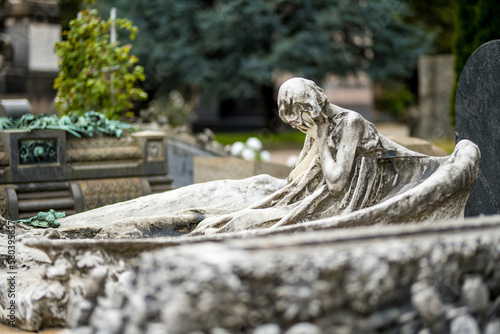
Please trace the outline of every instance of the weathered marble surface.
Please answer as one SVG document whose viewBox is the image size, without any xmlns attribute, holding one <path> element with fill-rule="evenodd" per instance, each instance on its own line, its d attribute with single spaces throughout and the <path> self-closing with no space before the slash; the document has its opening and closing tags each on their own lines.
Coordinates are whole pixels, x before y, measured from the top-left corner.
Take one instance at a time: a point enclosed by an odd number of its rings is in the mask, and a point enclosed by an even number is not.
<svg viewBox="0 0 500 334">
<path fill-rule="evenodd" d="M 342 108 L 330 103 L 323 90 L 312 81 L 301 78 L 292 78 L 281 86 L 278 95 L 279 114 L 282 120 L 297 129 L 307 134 L 303 149 L 294 168 L 287 179 L 287 185 L 260 202 L 254 203 L 243 210 L 224 215 L 207 217 L 198 224 L 192 235 L 208 234 L 237 231 L 258 228 L 274 228 L 317 220 L 350 215 L 392 200 L 408 191 L 412 191 L 412 202 L 405 201 L 409 210 L 421 212 L 419 217 L 403 218 L 409 221 L 459 217 L 466 199 L 476 178 L 480 155 L 478 148 L 468 140 L 460 143 L 452 156 L 446 158 L 428 157 L 406 149 L 378 133 L 373 124 L 367 121 L 356 112 Z M 442 171 L 460 169 L 448 178 L 431 177 L 433 173 L 439 175 Z M 440 206 L 440 200 L 456 196 L 455 206 Z M 433 191 L 427 191 L 418 186 L 423 182 Z M 457 177 L 461 179 L 460 187 L 453 187 Z M 429 201 L 436 212 L 421 210 L 429 207 Z"/>
<path fill-rule="evenodd" d="M 379 134 L 374 127 L 357 113 L 331 104 L 322 90 L 312 81 L 294 77 L 283 84 L 278 97 L 281 119 L 308 135 L 297 163 L 284 184 L 276 179 L 260 177 L 248 179 L 242 183 L 207 183 L 183 188 L 157 197 L 126 202 L 97 211 L 92 211 L 61 220 L 63 234 L 72 238 L 90 237 L 97 238 L 147 237 L 163 235 L 177 236 L 183 234 L 197 235 L 239 231 L 262 228 L 278 228 L 295 225 L 294 229 L 305 229 L 301 225 L 311 222 L 320 228 L 366 225 L 381 223 L 402 223 L 461 218 L 463 208 L 477 177 L 480 153 L 476 145 L 466 139 L 458 143 L 452 155 L 445 157 L 431 157 L 411 151 Z"/>
<path fill-rule="evenodd" d="M 500 79 L 500 40 L 494 40 L 479 47 L 468 60 L 462 72 L 457 89 L 456 104 L 456 140 L 469 139 L 479 146 L 483 157 L 477 183 L 472 192 L 468 203 L 465 209 L 465 216 L 476 216 L 480 214 L 500 214 L 500 180 L 499 176 L 500 166 Z"/>
<path fill-rule="evenodd" d="M 30 244 L 51 255 L 51 264 L 37 276 L 27 272 L 19 279 L 32 278 L 18 288 L 26 294 L 44 291 L 45 296 L 24 305 L 25 309 L 20 310 L 20 321 L 27 315 L 40 317 L 41 325 L 69 324 L 73 329 L 69 333 L 152 333 L 158 332 L 189 333 L 234 333 L 238 332 L 271 333 L 293 333 L 292 329 L 308 328 L 309 333 L 358 333 L 389 332 L 415 333 L 426 329 L 438 333 L 459 333 L 458 328 L 484 329 L 497 327 L 500 317 L 500 215 L 445 223 L 419 224 L 308 232 L 299 234 L 235 238 L 231 234 L 190 238 L 126 240 L 34 240 Z"/>
<path fill-rule="evenodd" d="M 188 186 L 160 194 L 149 195 L 132 200 L 111 205 L 74 215 L 60 220 L 61 226 L 58 230 L 65 236 L 71 238 L 112 238 L 151 237 L 165 235 L 176 236 L 188 232 L 193 229 L 202 218 L 210 214 L 222 214 L 243 209 L 250 203 L 256 202 L 275 192 L 285 185 L 285 180 L 277 179 L 267 175 L 261 175 L 242 180 L 224 180 Z"/>
</svg>

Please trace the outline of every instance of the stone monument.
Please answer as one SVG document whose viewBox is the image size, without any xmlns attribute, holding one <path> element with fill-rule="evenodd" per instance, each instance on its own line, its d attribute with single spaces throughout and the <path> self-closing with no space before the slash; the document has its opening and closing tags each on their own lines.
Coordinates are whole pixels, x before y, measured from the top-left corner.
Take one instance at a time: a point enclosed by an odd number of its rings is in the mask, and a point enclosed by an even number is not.
<svg viewBox="0 0 500 334">
<path fill-rule="evenodd" d="M 500 78 L 500 40 L 494 40 L 483 45 L 474 52 L 467 62 L 460 77 L 456 99 L 456 140 L 469 139 L 478 145 L 483 157 L 480 168 L 478 181 L 472 192 L 465 209 L 465 216 L 475 216 L 481 214 L 500 214 L 500 180 L 499 176 L 500 166 Z"/>
<path fill-rule="evenodd" d="M 3 50 L 5 63 L 0 65 L 0 99 L 11 99 L 28 98 L 36 114 L 50 113 L 56 91 L 52 87 L 58 72 L 57 57 L 53 49 L 54 43 L 61 40 L 61 13 L 59 9 L 59 1 L 53 0 L 20 0 L 12 1 L 3 1 L 4 6 L 0 11 L 0 38 L 8 48 Z"/>
<path fill-rule="evenodd" d="M 454 130 L 448 113 L 450 104 L 450 96 L 452 92 L 454 73 L 453 69 L 454 57 L 451 55 L 427 55 L 419 58 L 418 65 L 418 79 L 419 83 L 418 94 L 418 110 L 415 127 L 412 129 L 411 136 L 427 139 L 450 139 L 454 137 Z"/>
<path fill-rule="evenodd" d="M 0 215 L 7 219 L 14 220 L 23 219 L 35 216 L 38 212 L 51 210 L 64 211 L 68 215 L 127 200 L 148 194 L 162 192 L 172 189 L 172 180 L 168 173 L 166 136 L 164 132 L 144 131 L 128 134 L 134 128 L 126 123 L 108 120 L 103 114 L 88 111 L 83 117 L 63 117 L 26 114 L 18 120 L 8 119 L 12 128 L 0 130 Z"/>
<path fill-rule="evenodd" d="M 140 236 L 138 229 L 146 231 L 151 223 L 169 235 L 188 230 L 193 235 L 219 233 L 261 228 L 275 228 L 291 225 L 300 229 L 304 223 L 325 219 L 330 224 L 358 225 L 367 223 L 365 215 L 378 218 L 371 223 L 419 222 L 429 220 L 457 218 L 462 216 L 463 208 L 476 178 L 480 156 L 477 146 L 467 140 L 458 143 L 454 153 L 448 157 L 431 157 L 408 150 L 378 133 L 372 123 L 368 122 L 357 113 L 331 104 L 322 90 L 311 81 L 294 77 L 281 86 L 278 99 L 280 115 L 285 122 L 307 134 L 304 147 L 296 164 L 285 183 L 265 181 L 276 189 L 264 198 L 219 208 L 217 203 L 212 203 L 217 209 L 201 207 L 199 198 L 208 184 L 184 188 L 178 192 L 191 193 L 190 199 L 179 206 L 169 204 L 179 195 L 175 194 L 164 194 L 165 208 L 155 211 L 155 217 L 138 216 L 139 212 L 125 208 L 105 208 L 113 211 L 108 213 L 100 212 L 97 216 L 104 217 L 115 216 L 117 225 L 108 218 L 106 224 L 92 216 L 93 212 L 85 213 L 69 218 L 60 231 L 74 230 L 76 220 L 90 222 L 85 229 L 92 230 L 101 237 Z M 246 181 L 248 187 L 255 188 L 263 186 L 260 178 Z M 117 218 L 116 212 L 126 213 L 125 220 Z M 184 218 L 179 228 L 179 215 Z"/>
<path fill-rule="evenodd" d="M 467 140 L 458 143 L 453 154 L 447 157 L 430 157 L 410 151 L 380 135 L 372 125 L 355 112 L 330 104 L 323 91 L 311 81 L 295 77 L 282 85 L 278 99 L 281 119 L 307 134 L 305 145 L 296 165 L 286 180 L 263 175 L 241 180 L 223 180 L 193 185 L 120 203 L 59 219 L 60 227 L 43 230 L 14 225 L 6 219 L 0 220 L 4 233 L 0 233 L 0 266 L 10 267 L 10 278 L 0 273 L 0 321 L 8 323 L 12 301 L 8 291 L 14 286 L 19 303 L 15 303 L 15 326 L 30 330 L 51 327 L 71 327 L 73 333 L 154 333 L 171 331 L 177 333 L 232 333 L 236 332 L 269 333 L 372 332 L 386 330 L 442 332 L 449 327 L 467 325 L 472 331 L 481 326 L 497 326 L 495 320 L 484 316 L 496 310 L 488 298 L 498 296 L 500 271 L 497 249 L 500 239 L 498 219 L 461 222 L 464 205 L 477 177 L 480 155 L 477 146 Z M 10 255 L 8 246 L 16 233 L 16 255 Z M 445 224 L 439 221 L 459 218 Z M 352 228 L 365 225 L 363 231 Z"/>
</svg>

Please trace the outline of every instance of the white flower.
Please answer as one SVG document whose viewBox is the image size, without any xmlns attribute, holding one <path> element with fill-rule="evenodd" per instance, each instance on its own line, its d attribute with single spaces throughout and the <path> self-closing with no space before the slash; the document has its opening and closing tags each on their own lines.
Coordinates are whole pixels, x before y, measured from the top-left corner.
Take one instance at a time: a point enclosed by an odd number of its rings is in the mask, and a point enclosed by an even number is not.
<svg viewBox="0 0 500 334">
<path fill-rule="evenodd" d="M 256 156 L 256 152 L 251 149 L 247 148 L 245 148 L 241 154 L 242 158 L 246 160 L 255 160 Z"/>
<path fill-rule="evenodd" d="M 247 147 L 255 151 L 260 151 L 262 148 L 262 143 L 258 138 L 254 137 L 251 137 L 247 139 L 246 144 Z"/>
<path fill-rule="evenodd" d="M 231 149 L 230 148 L 231 155 L 236 156 L 240 156 L 245 148 L 245 146 L 242 142 L 238 141 L 232 144 Z"/>
<path fill-rule="evenodd" d="M 296 164 L 298 160 L 298 157 L 295 155 L 290 156 L 287 160 L 286 163 L 286 165 L 289 167 L 294 167 Z"/>
<path fill-rule="evenodd" d="M 271 156 L 270 152 L 269 152 L 265 150 L 264 149 L 261 153 L 260 151 L 260 158 L 265 162 L 269 162 L 271 160 Z"/>
</svg>

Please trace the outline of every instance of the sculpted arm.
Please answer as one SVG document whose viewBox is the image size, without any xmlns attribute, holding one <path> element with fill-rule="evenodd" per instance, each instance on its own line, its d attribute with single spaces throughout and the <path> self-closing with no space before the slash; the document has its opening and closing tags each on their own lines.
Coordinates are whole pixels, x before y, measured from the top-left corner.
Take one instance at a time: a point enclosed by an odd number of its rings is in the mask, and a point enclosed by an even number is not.
<svg viewBox="0 0 500 334">
<path fill-rule="evenodd" d="M 362 133 L 362 122 L 357 119 L 352 120 L 348 120 L 341 131 L 341 136 L 338 140 L 338 146 L 336 151 L 331 149 L 327 142 L 330 135 L 326 129 L 318 129 L 319 152 L 322 171 L 324 175 L 325 181 L 331 194 L 335 196 L 340 194 L 345 191 L 346 186 L 350 183 L 350 179 L 356 156 L 357 147 Z"/>
</svg>

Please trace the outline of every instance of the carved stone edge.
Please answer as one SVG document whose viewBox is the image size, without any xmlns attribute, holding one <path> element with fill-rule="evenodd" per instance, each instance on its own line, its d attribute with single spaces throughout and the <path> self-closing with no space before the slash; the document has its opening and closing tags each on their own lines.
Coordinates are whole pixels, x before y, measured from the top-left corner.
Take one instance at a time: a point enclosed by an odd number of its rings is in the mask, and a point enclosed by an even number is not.
<svg viewBox="0 0 500 334">
<path fill-rule="evenodd" d="M 144 252 L 182 245 L 195 244 L 207 242 L 222 242 L 243 245 L 245 249 L 253 249 L 252 243 L 265 243 L 268 248 L 299 247 L 317 243 L 330 243 L 335 245 L 374 239 L 393 238 L 408 236 L 423 236 L 438 233 L 444 235 L 452 233 L 459 233 L 485 229 L 500 229 L 500 216 L 486 216 L 478 218 L 462 220 L 453 220 L 436 223 L 397 225 L 371 226 L 363 229 L 349 228 L 338 229 L 327 231 L 306 231 L 299 233 L 289 233 L 287 228 L 273 230 L 263 229 L 204 236 L 173 238 L 132 239 L 106 240 L 97 240 L 85 239 L 69 240 L 31 239 L 26 241 L 24 245 L 42 250 L 52 259 L 56 259 L 60 253 L 69 249 L 88 250 L 101 249 L 122 258 L 132 258 Z"/>
</svg>

